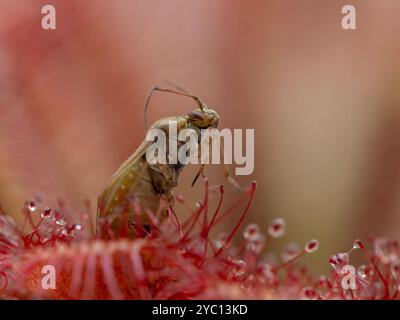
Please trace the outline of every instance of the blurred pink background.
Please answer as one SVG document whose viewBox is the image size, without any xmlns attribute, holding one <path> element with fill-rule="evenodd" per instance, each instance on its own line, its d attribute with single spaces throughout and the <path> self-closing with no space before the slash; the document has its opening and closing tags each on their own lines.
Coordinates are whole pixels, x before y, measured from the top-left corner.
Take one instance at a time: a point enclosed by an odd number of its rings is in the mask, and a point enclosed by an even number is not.
<svg viewBox="0 0 400 320">
<path fill-rule="evenodd" d="M 254 175 L 237 178 L 243 185 L 257 179 L 258 189 L 247 222 L 256 221 L 265 231 L 270 220 L 279 216 L 287 220 L 287 234 L 273 246 L 278 250 L 291 241 L 302 243 L 312 238 L 320 239 L 320 251 L 303 259 L 317 273 L 329 270 L 327 259 L 330 254 L 349 250 L 355 238 L 365 238 L 369 233 L 398 237 L 400 232 L 400 25 L 400 3 L 396 0 L 321 1 L 317 0 L 292 1 L 286 0 L 251 1 L 205 0 L 201 1 L 71 0 L 44 1 L 24 0 L 0 0 L 0 203 L 4 211 L 21 221 L 21 208 L 26 200 L 39 193 L 52 206 L 59 197 L 77 212 L 84 209 L 83 202 L 88 197 L 95 208 L 97 196 L 116 169 L 144 139 L 143 106 L 148 89 L 166 79 L 173 80 L 201 97 L 220 114 L 222 128 L 254 128 L 256 141 L 255 170 Z M 157 94 L 150 107 L 150 120 L 154 121 L 162 116 L 186 113 L 195 106 L 189 99 Z M 190 190 L 190 183 L 197 168 L 186 168 L 176 193 L 183 193 L 190 202 L 200 199 L 203 194 L 201 184 Z M 342 30 L 341 25 L 341 7 L 350 3 L 357 8 L 357 30 Z M 57 11 L 57 28 L 54 32 L 41 29 L 42 5 L 54 4 Z M 209 167 L 207 171 L 212 184 L 226 183 L 219 167 Z M 239 195 L 231 190 L 227 194 L 226 207 Z"/>
</svg>

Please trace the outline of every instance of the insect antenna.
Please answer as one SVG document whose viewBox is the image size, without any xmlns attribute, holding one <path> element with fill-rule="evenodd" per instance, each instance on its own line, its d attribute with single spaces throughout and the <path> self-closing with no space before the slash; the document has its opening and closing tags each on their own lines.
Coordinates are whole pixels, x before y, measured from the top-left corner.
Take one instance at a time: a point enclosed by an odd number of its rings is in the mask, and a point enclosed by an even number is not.
<svg viewBox="0 0 400 320">
<path fill-rule="evenodd" d="M 167 79 L 163 79 L 163 83 L 164 82 L 168 85 L 182 92 L 187 94 L 191 94 L 191 93 L 178 84 L 174 82 L 171 80 Z"/>
<path fill-rule="evenodd" d="M 201 110 L 204 111 L 205 108 L 199 97 L 196 96 L 189 93 L 188 93 L 166 88 L 155 86 L 150 91 L 146 99 L 145 103 L 144 112 L 144 116 L 145 128 L 147 131 L 147 111 L 149 106 L 150 100 L 152 96 L 155 91 L 165 92 L 179 95 L 189 97 L 195 100 Z"/>
<path fill-rule="evenodd" d="M 180 85 L 176 83 L 171 80 L 167 79 L 163 79 L 163 83 L 164 82 L 168 85 L 182 92 L 191 96 L 194 96 L 191 92 L 187 90 Z M 206 104 L 202 103 L 202 107 L 200 107 L 201 110 L 206 109 L 208 109 L 208 106 Z"/>
</svg>

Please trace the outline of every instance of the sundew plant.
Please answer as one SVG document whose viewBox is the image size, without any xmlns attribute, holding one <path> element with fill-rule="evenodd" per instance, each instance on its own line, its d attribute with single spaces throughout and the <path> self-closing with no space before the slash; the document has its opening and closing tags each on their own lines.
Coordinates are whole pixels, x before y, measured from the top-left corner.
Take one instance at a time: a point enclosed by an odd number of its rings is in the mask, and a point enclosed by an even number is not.
<svg viewBox="0 0 400 320">
<path fill-rule="evenodd" d="M 28 200 L 24 206 L 25 226 L 17 228 L 12 219 L 3 212 L 0 216 L 0 299 L 297 299 L 326 300 L 333 299 L 354 300 L 399 299 L 400 279 L 400 249 L 397 240 L 381 238 L 356 239 L 348 252 L 334 254 L 325 260 L 332 265 L 332 271 L 324 276 L 314 277 L 301 262 L 301 258 L 318 250 L 319 241 L 313 238 L 301 247 L 290 244 L 280 254 L 280 260 L 274 261 L 268 258 L 269 244 L 284 236 L 286 224 L 282 218 L 272 220 L 267 230 L 261 230 L 259 226 L 245 219 L 256 190 L 256 182 L 252 183 L 236 202 L 222 212 L 221 207 L 224 200 L 224 186 L 209 186 L 208 178 L 203 174 L 204 194 L 202 199 L 192 207 L 180 196 L 176 197 L 177 204 L 176 209 L 189 211 L 190 215 L 183 221 L 171 206 L 168 210 L 168 218 L 161 219 L 132 198 L 129 204 L 137 214 L 137 223 L 121 223 L 118 231 L 111 228 L 113 215 L 98 220 L 97 226 L 107 230 L 101 239 L 96 236 L 96 227 L 91 224 L 89 204 L 86 212 L 79 215 L 72 214 L 65 204 L 60 202 L 57 208 L 46 207 L 40 199 Z M 46 287 L 43 271 L 44 266 L 53 266 L 56 273 L 56 286 L 50 290 Z M 211 231 L 224 220 L 238 217 L 233 228 L 213 237 Z M 365 258 L 364 263 L 352 269 L 348 265 L 353 250 L 361 250 Z M 151 227 L 143 228 L 142 216 L 147 215 Z M 217 197 L 217 208 L 210 208 L 210 197 Z M 137 237 L 129 236 L 132 228 Z"/>
</svg>

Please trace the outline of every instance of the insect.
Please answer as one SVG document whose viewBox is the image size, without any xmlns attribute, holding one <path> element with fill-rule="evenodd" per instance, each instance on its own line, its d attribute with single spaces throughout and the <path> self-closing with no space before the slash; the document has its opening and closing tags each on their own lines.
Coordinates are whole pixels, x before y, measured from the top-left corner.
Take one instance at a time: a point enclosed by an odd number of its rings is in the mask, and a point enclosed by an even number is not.
<svg viewBox="0 0 400 320">
<path fill-rule="evenodd" d="M 180 163 L 174 164 L 151 164 L 146 161 L 146 152 L 152 141 L 144 141 L 138 148 L 119 168 L 113 176 L 99 197 L 98 215 L 97 222 L 108 217 L 113 217 L 109 227 L 115 231 L 119 230 L 123 221 L 135 224 L 135 209 L 129 203 L 132 199 L 153 213 L 158 213 L 160 206 L 160 202 L 162 198 L 172 206 L 174 201 L 171 191 L 178 183 L 179 176 L 184 166 Z M 147 127 L 147 111 L 151 97 L 156 91 L 185 96 L 193 99 L 197 104 L 198 108 L 185 115 L 166 117 L 155 122 L 151 127 L 163 130 L 168 140 L 168 130 L 170 122 L 176 122 L 178 132 L 183 129 L 192 129 L 199 133 L 201 129 L 218 128 L 219 116 L 217 112 L 206 105 L 196 96 L 179 87 L 172 89 L 156 86 L 150 90 L 145 103 L 145 127 Z M 104 224 L 97 224 L 97 233 L 99 237 L 107 237 Z M 140 222 L 147 232 L 150 227 L 147 215 L 143 214 Z M 200 165 L 199 171 L 193 181 L 192 186 L 203 170 L 205 165 Z M 129 230 L 129 237 L 136 237 L 137 230 Z M 225 167 L 225 174 L 230 180 L 235 181 L 229 176 L 229 171 Z M 160 215 L 165 217 L 169 211 L 165 210 Z"/>
</svg>

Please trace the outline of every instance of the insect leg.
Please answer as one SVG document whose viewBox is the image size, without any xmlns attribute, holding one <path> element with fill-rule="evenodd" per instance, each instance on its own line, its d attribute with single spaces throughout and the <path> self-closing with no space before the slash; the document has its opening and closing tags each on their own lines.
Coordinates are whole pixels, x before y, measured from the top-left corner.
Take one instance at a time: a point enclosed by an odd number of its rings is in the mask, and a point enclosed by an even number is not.
<svg viewBox="0 0 400 320">
<path fill-rule="evenodd" d="M 198 178 L 203 171 L 204 170 L 205 164 L 201 164 L 201 165 L 195 177 L 192 182 L 191 187 L 193 187 L 196 182 L 198 179 Z"/>
<path fill-rule="evenodd" d="M 242 187 L 232 176 L 230 172 L 229 167 L 224 163 L 224 159 L 223 158 L 222 164 L 224 175 L 227 179 L 230 184 L 237 190 L 242 192 L 246 190 L 246 188 Z M 203 171 L 205 167 L 205 164 L 201 164 L 199 169 L 193 181 L 191 186 L 193 187 L 193 186 L 196 182 Z M 223 155 L 224 147 L 224 139 L 222 139 L 220 146 L 220 154 Z M 201 155 L 199 155 L 199 161 L 201 159 Z"/>
<path fill-rule="evenodd" d="M 223 158 L 222 164 L 224 175 L 227 179 L 230 184 L 233 185 L 234 188 L 242 192 L 246 190 L 247 189 L 243 187 L 238 183 L 236 181 L 232 176 L 232 175 L 230 172 L 228 165 L 224 163 L 225 158 L 224 160 Z M 223 138 L 220 145 L 220 151 L 221 157 L 224 153 L 224 144 L 225 142 Z"/>
<path fill-rule="evenodd" d="M 246 190 L 246 188 L 242 187 L 232 176 L 230 172 L 229 167 L 225 164 L 223 162 L 222 167 L 223 165 L 224 176 L 227 178 L 228 182 L 232 184 L 235 189 L 242 192 Z"/>
</svg>

